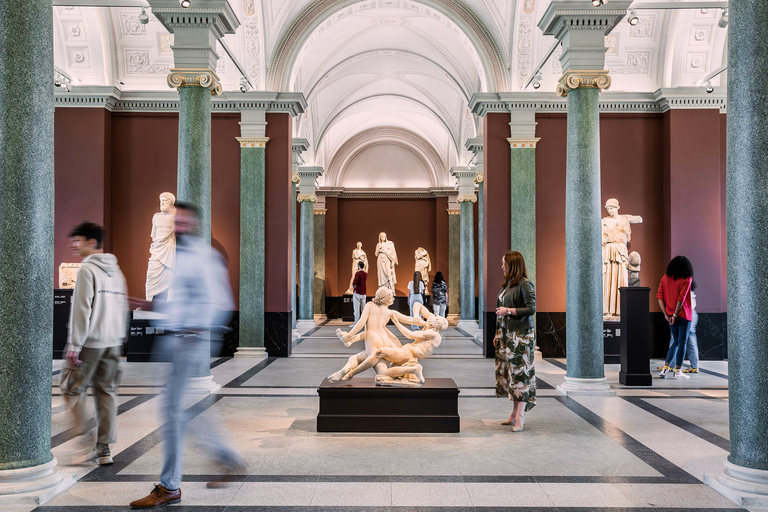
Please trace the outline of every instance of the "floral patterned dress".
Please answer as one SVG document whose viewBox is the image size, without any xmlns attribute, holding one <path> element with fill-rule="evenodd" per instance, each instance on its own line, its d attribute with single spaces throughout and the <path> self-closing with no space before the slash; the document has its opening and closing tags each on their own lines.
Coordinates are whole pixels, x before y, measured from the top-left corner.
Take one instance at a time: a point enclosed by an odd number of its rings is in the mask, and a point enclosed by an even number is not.
<svg viewBox="0 0 768 512">
<path fill-rule="evenodd" d="M 496 339 L 500 340 L 496 345 L 495 358 L 496 397 L 506 396 L 514 401 L 526 402 L 525 411 L 532 409 L 536 404 L 536 384 L 534 363 L 535 357 L 535 332 L 533 328 L 515 329 L 508 329 L 510 324 L 519 327 L 520 316 L 507 318 L 497 317 L 496 330 Z M 523 304 L 514 304 L 515 287 L 510 288 L 502 288 L 498 296 L 497 307 L 523 308 Z M 535 295 L 533 308 L 535 312 Z"/>
</svg>

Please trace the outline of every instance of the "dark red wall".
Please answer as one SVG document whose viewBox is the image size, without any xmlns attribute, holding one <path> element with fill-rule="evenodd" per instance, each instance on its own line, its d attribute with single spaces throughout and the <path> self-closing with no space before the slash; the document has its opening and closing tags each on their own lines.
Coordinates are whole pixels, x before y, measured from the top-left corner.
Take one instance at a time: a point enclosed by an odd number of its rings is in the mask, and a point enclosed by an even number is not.
<svg viewBox="0 0 768 512">
<path fill-rule="evenodd" d="M 439 269 L 447 278 L 447 208 L 438 208 L 438 204 L 445 206 L 445 199 L 338 199 L 337 261 L 326 260 L 327 267 L 335 267 L 336 276 L 335 285 L 326 286 L 330 296 L 341 296 L 348 286 L 352 268 L 352 251 L 359 240 L 369 260 L 369 272 L 367 290 L 369 296 L 374 296 L 378 283 L 375 250 L 380 232 L 385 232 L 389 240 L 394 242 L 398 258 L 396 292 L 397 296 L 407 296 L 407 283 L 412 279 L 415 267 L 414 253 L 419 246 L 424 247 L 428 252 L 433 264 L 431 276 Z M 437 241 L 438 217 L 443 217 L 446 234 L 439 247 Z M 327 223 L 326 232 L 332 232 L 334 227 Z M 436 267 L 441 261 L 444 267 Z"/>
</svg>

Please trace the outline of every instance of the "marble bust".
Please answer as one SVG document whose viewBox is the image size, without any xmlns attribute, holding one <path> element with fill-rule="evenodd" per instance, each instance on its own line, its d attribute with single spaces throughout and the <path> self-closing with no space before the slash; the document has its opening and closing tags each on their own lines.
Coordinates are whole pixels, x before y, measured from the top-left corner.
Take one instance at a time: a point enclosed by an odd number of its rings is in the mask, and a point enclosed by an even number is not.
<svg viewBox="0 0 768 512">
<path fill-rule="evenodd" d="M 379 235 L 379 242 L 376 247 L 375 252 L 377 259 L 377 268 L 378 284 L 379 288 L 384 287 L 390 289 L 394 295 L 395 291 L 396 277 L 395 265 L 399 264 L 394 244 L 392 241 L 387 240 L 387 234 L 382 231 Z"/>
<path fill-rule="evenodd" d="M 611 198 L 606 201 L 605 207 L 608 215 L 601 220 L 602 236 L 603 284 L 603 315 L 606 320 L 617 320 L 620 315 L 620 299 L 619 288 L 628 286 L 628 272 L 627 267 L 629 258 L 627 246 L 631 239 L 631 224 L 642 223 L 642 217 L 634 215 L 619 215 L 618 212 L 620 207 L 617 199 Z"/>
<path fill-rule="evenodd" d="M 358 263 L 362 261 L 364 265 L 363 271 L 368 272 L 369 267 L 366 253 L 362 249 L 362 243 L 357 241 L 356 248 L 352 252 L 352 275 L 350 281 L 349 287 L 345 293 L 345 295 L 349 295 L 353 294 L 353 283 L 354 277 L 358 270 Z"/>
<path fill-rule="evenodd" d="M 421 279 L 424 283 L 426 289 L 428 289 L 428 272 L 431 271 L 431 261 L 428 252 L 423 247 L 419 247 L 415 252 L 415 272 L 420 273 Z"/>
<path fill-rule="evenodd" d="M 634 251 L 629 254 L 628 261 L 628 265 L 627 265 L 629 277 L 628 278 L 628 287 L 641 287 L 641 281 L 639 273 L 641 269 L 641 258 L 638 252 Z"/>
<path fill-rule="evenodd" d="M 165 192 L 160 195 L 160 212 L 154 214 L 152 221 L 150 255 L 148 266 L 146 284 L 146 300 L 150 301 L 156 296 L 170 289 L 172 281 L 175 262 L 175 252 L 176 244 L 174 228 L 175 214 L 175 196 L 169 192 Z"/>
</svg>

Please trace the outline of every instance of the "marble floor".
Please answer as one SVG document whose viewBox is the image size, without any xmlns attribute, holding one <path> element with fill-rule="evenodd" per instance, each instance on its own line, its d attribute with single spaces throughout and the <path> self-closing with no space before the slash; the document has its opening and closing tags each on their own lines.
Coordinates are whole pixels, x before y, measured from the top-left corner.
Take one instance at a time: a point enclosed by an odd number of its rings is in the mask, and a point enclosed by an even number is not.
<svg viewBox="0 0 768 512">
<path fill-rule="evenodd" d="M 494 398 L 494 361 L 481 357 L 480 347 L 466 334 L 451 327 L 433 358 L 423 361 L 425 377 L 453 377 L 460 389 L 461 432 L 454 434 L 348 434 L 316 432 L 317 386 L 360 348 L 345 348 L 335 335 L 336 325 L 330 323 L 311 331 L 295 345 L 292 358 L 212 359 L 212 375 L 221 388 L 212 395 L 194 397 L 189 404 L 193 424 L 212 416 L 223 420 L 250 468 L 250 474 L 239 475 L 226 489 L 207 489 L 206 484 L 218 471 L 193 438 L 188 441 L 181 501 L 174 509 L 196 511 L 474 511 L 703 511 L 742 510 L 701 482 L 705 474 L 718 474 L 729 451 L 727 362 L 702 361 L 702 372 L 685 381 L 654 379 L 651 388 L 627 388 L 618 384 L 618 365 L 606 365 L 606 375 L 617 395 L 567 397 L 555 389 L 565 375 L 565 359 L 537 359 L 538 405 L 526 415 L 525 431 L 515 433 L 499 423 L 510 414 L 511 402 Z M 160 413 L 163 372 L 155 363 L 124 363 L 118 421 L 120 441 L 113 445 L 114 466 L 65 464 L 72 452 L 82 447 L 83 439 L 72 438 L 57 387 L 59 361 L 55 361 L 52 382 L 53 429 L 52 448 L 64 476 L 79 480 L 69 490 L 41 506 L 25 505 L 0 507 L 7 512 L 86 512 L 128 510 L 127 503 L 147 494 L 159 477 L 161 461 Z M 370 370 L 358 378 L 371 378 Z"/>
</svg>

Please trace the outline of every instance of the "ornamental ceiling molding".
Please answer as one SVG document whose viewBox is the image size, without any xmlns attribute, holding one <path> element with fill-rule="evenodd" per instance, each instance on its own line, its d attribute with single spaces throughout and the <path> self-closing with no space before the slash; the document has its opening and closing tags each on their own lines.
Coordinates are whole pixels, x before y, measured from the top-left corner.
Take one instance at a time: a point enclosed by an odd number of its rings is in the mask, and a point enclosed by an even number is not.
<svg viewBox="0 0 768 512">
<path fill-rule="evenodd" d="M 332 15 L 345 8 L 362 2 L 359 0 L 316 0 L 297 16 L 282 37 L 274 52 L 270 63 L 267 84 L 269 89 L 278 90 L 289 90 L 292 71 L 303 46 L 319 26 Z M 469 38 L 480 57 L 489 91 L 508 90 L 508 79 L 503 55 L 489 30 L 471 10 L 458 0 L 414 0 L 413 2 L 433 9 L 447 16 Z"/>
<path fill-rule="evenodd" d="M 440 178 L 440 170 L 448 168 L 447 164 L 429 142 L 419 135 L 412 131 L 397 127 L 382 127 L 365 130 L 348 139 L 334 154 L 329 163 L 325 183 L 332 187 L 341 187 L 347 170 L 355 159 L 363 152 L 377 144 L 386 143 L 393 144 L 408 148 L 413 155 L 426 164 L 424 169 L 428 171 L 433 186 L 438 186 L 448 181 Z"/>
<path fill-rule="evenodd" d="M 600 94 L 599 107 L 601 113 L 662 113 L 672 109 L 718 109 L 724 114 L 727 110 L 727 99 L 724 88 L 708 95 L 701 87 L 682 87 L 676 88 L 659 89 L 654 93 L 616 93 L 604 92 Z M 557 97 L 555 93 L 477 93 L 470 100 L 469 107 L 471 111 L 481 117 L 489 113 L 507 113 L 514 110 L 533 110 L 537 113 L 567 113 L 567 98 Z"/>
<path fill-rule="evenodd" d="M 115 112 L 179 112 L 179 95 L 174 91 L 135 93 L 125 93 L 114 87 L 73 86 L 70 93 L 61 94 L 65 91 L 54 91 L 55 107 L 81 107 L 103 108 Z M 226 93 L 211 98 L 211 112 L 240 112 L 244 110 L 265 110 L 269 113 L 289 113 L 293 118 L 306 111 L 307 103 L 302 93 L 249 92 L 244 94 Z"/>
</svg>

